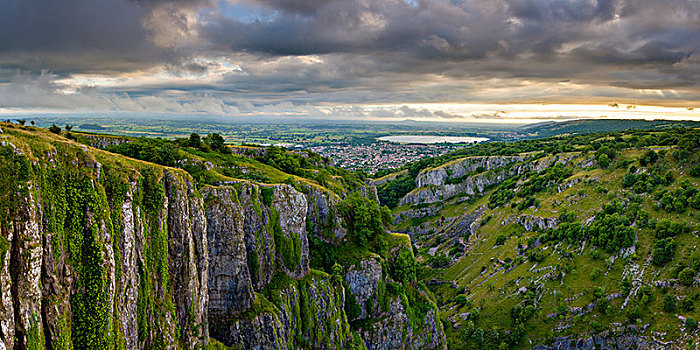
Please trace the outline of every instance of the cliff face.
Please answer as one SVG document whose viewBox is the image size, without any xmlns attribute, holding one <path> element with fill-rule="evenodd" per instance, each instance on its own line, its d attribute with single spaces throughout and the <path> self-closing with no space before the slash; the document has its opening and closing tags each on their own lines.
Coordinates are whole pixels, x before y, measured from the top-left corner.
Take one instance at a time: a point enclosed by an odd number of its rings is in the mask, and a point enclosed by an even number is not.
<svg viewBox="0 0 700 350">
<path fill-rule="evenodd" d="M 528 157 L 522 156 L 489 156 L 487 157 L 470 157 L 454 161 L 438 167 L 424 170 L 416 177 L 416 189 L 408 193 L 399 201 L 400 205 L 416 205 L 437 203 L 460 195 L 465 196 L 470 196 L 483 193 L 491 187 L 515 175 L 530 171 L 538 173 L 555 164 L 560 163 L 567 164 L 574 156 L 551 157 L 528 161 Z"/>
<path fill-rule="evenodd" d="M 358 331 L 368 349 L 372 350 L 405 349 L 446 349 L 446 341 L 442 324 L 437 318 L 437 308 L 431 305 L 422 310 L 416 307 L 414 300 L 409 300 L 407 294 L 397 296 L 388 291 L 389 286 L 396 284 L 381 265 L 387 265 L 380 257 L 375 255 L 362 260 L 359 264 L 350 267 L 345 275 L 349 292 L 361 311 L 353 321 L 360 321 L 362 325 Z M 423 290 L 417 288 L 408 294 L 413 298 L 427 298 Z"/>
<path fill-rule="evenodd" d="M 347 282 L 345 272 L 332 276 L 310 268 L 309 246 L 311 237 L 332 246 L 347 240 L 347 225 L 339 213 L 340 197 L 320 187 L 303 184 L 261 185 L 242 181 L 226 186 L 197 186 L 185 172 L 136 161 L 69 142 L 46 133 L 30 139 L 18 131 L 0 136 L 0 177 L 7 180 L 0 182 L 0 349 L 56 349 L 89 348 L 149 349 L 207 348 L 212 337 L 226 346 L 281 349 L 304 348 L 338 349 L 385 348 L 384 334 L 376 329 L 388 329 L 405 340 L 403 348 L 435 348 L 434 344 L 445 345 L 440 321 L 428 317 L 428 323 L 416 324 L 408 321 L 407 304 L 395 296 L 390 298 L 390 309 L 365 305 L 382 294 L 389 277 L 381 259 L 373 260 L 371 269 L 342 266 L 357 281 L 371 281 L 352 286 L 353 299 L 362 299 L 366 312 L 359 318 L 385 316 L 389 321 L 353 329 L 346 315 Z M 365 189 L 363 195 L 376 200 L 376 191 Z"/>
<path fill-rule="evenodd" d="M 49 151 L 47 159 L 35 160 L 24 154 L 24 150 L 8 146 L 3 150 L 4 160 L 14 166 L 4 166 L 3 171 L 17 174 L 3 195 L 8 201 L 4 204 L 1 231 L 8 248 L 2 252 L 3 265 L 2 304 L 3 318 L 2 341 L 6 348 L 87 348 L 115 346 L 134 348 L 161 345 L 168 349 L 183 344 L 192 347 L 206 342 L 208 258 L 203 204 L 187 177 L 176 172 L 159 169 L 130 170 L 128 174 L 106 167 L 88 151 L 58 145 L 57 149 Z"/>
</svg>

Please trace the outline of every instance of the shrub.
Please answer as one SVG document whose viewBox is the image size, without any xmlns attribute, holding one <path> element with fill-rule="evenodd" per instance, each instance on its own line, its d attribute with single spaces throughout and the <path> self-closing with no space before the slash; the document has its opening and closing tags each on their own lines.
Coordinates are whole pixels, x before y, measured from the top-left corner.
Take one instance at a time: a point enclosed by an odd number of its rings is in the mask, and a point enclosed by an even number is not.
<svg viewBox="0 0 700 350">
<path fill-rule="evenodd" d="M 675 311 L 676 305 L 676 300 L 674 296 L 670 294 L 665 294 L 662 301 L 662 309 L 664 312 L 671 313 Z"/>
<path fill-rule="evenodd" d="M 498 246 L 503 245 L 505 242 L 507 238 L 505 234 L 502 233 L 497 237 L 495 245 Z"/>
<path fill-rule="evenodd" d="M 360 246 L 366 247 L 369 242 L 373 242 L 376 237 L 384 233 L 384 228 L 382 224 L 382 215 L 378 204 L 364 196 L 360 193 L 356 191 L 347 196 L 340 204 L 339 213 L 348 220 L 348 230 L 350 234 Z"/>
<path fill-rule="evenodd" d="M 660 266 L 673 259 L 673 257 L 675 254 L 676 242 L 671 238 L 661 239 L 656 241 L 652 254 L 652 263 L 658 266 Z"/>
<path fill-rule="evenodd" d="M 49 131 L 55 134 L 60 134 L 61 130 L 62 129 L 54 124 L 48 128 Z"/>
<path fill-rule="evenodd" d="M 641 318 L 641 311 L 638 305 L 633 307 L 628 309 L 627 314 L 628 321 L 632 323 L 636 322 L 637 319 Z"/>
<path fill-rule="evenodd" d="M 698 326 L 697 322 L 694 319 L 690 318 L 686 318 L 685 326 L 686 326 L 687 331 L 691 332 L 695 331 L 698 327 Z"/>
<path fill-rule="evenodd" d="M 684 285 L 687 286 L 691 286 L 694 282 L 695 271 L 692 269 L 688 267 L 687 267 L 681 271 L 678 276 L 679 282 Z"/>
<path fill-rule="evenodd" d="M 390 275 L 394 280 L 402 283 L 406 283 L 414 281 L 416 276 L 416 271 L 415 267 L 416 263 L 413 254 L 412 250 L 408 248 L 403 248 L 405 249 L 401 249 L 394 259 L 390 271 Z"/>
<path fill-rule="evenodd" d="M 658 158 L 658 154 L 654 151 L 652 150 L 648 150 L 640 157 L 639 161 L 640 165 L 644 166 L 655 163 L 659 157 Z"/>
</svg>

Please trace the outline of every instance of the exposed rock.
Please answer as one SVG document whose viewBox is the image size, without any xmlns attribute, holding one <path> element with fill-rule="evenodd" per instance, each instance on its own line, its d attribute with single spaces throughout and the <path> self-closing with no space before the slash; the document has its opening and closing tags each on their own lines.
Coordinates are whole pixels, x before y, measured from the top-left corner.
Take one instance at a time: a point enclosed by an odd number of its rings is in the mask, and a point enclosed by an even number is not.
<svg viewBox="0 0 700 350">
<path fill-rule="evenodd" d="M 238 146 L 231 146 L 229 148 L 233 154 L 249 158 L 264 157 L 267 153 L 267 148 L 260 147 Z"/>
<path fill-rule="evenodd" d="M 10 246 L 10 272 L 12 280 L 10 284 L 15 313 L 14 326 L 15 347 L 24 348 L 28 346 L 30 333 L 43 334 L 41 307 L 42 296 L 41 279 L 43 252 L 42 240 L 43 236 L 39 223 L 41 217 L 40 206 L 37 202 L 41 200 L 35 197 L 34 192 L 30 191 L 27 196 L 20 198 L 18 220 L 12 223 L 10 230 L 13 230 Z M 11 344 L 12 340 L 5 338 L 6 343 Z M 26 185 L 31 187 L 31 183 Z"/>
<path fill-rule="evenodd" d="M 555 338 L 550 345 L 539 344 L 533 347 L 534 350 L 584 350 L 607 349 L 633 350 L 640 349 L 662 349 L 653 342 L 649 340 L 648 337 L 640 335 L 635 326 L 628 326 L 628 328 L 617 332 L 605 331 L 599 334 L 585 336 L 581 338 L 565 337 Z M 661 347 L 665 349 L 669 349 L 669 347 Z"/>
<path fill-rule="evenodd" d="M 450 162 L 439 167 L 424 170 L 420 172 L 416 178 L 416 184 L 418 188 L 432 185 L 439 186 L 443 185 L 449 180 L 464 177 L 471 173 L 481 169 L 485 171 L 501 168 L 511 163 L 525 160 L 528 157 L 518 156 L 477 156 L 473 157 L 469 157 Z"/>
<path fill-rule="evenodd" d="M 236 190 L 231 187 L 205 187 L 202 192 L 205 199 L 207 218 L 207 239 L 209 246 L 209 314 L 211 322 L 216 322 L 220 318 L 244 312 L 252 306 L 254 301 L 254 296 L 247 259 L 243 226 L 243 211 L 237 200 Z"/>
<path fill-rule="evenodd" d="M 137 261 L 137 239 L 136 235 L 137 231 L 143 232 L 143 227 L 138 227 L 140 214 L 139 208 L 134 206 L 133 201 L 133 194 L 136 190 L 137 183 L 130 183 L 130 191 L 126 194 L 124 202 L 121 209 L 122 220 L 121 227 L 121 239 L 119 243 L 122 261 L 117 263 L 121 263 L 122 279 L 123 283 L 118 284 L 116 306 L 117 309 L 123 311 L 119 313 L 119 331 L 123 335 L 126 349 L 135 349 L 138 345 L 138 331 L 137 318 L 132 316 L 137 314 L 138 286 L 140 282 Z"/>
<path fill-rule="evenodd" d="M 193 184 L 180 178 L 172 173 L 166 173 L 165 190 L 168 197 L 168 215 L 169 267 L 173 288 L 177 292 L 173 295 L 178 324 L 181 331 L 181 341 L 193 348 L 198 343 L 198 339 L 208 339 L 207 314 L 207 308 L 209 295 L 207 289 L 209 268 L 208 261 L 207 232 L 203 201 L 196 193 Z"/>
<path fill-rule="evenodd" d="M 433 306 L 421 320 L 409 320 L 408 302 L 396 295 L 390 298 L 385 295 L 386 268 L 378 254 L 367 257 L 356 266 L 346 266 L 346 276 L 330 276 L 318 271 L 310 271 L 308 234 L 312 234 L 336 245 L 347 237 L 346 225 L 336 212 L 341 198 L 324 189 L 309 186 L 302 192 L 287 184 L 265 185 L 236 180 L 229 186 L 196 188 L 191 177 L 182 171 L 139 162 L 114 160 L 111 155 L 67 142 L 30 159 L 14 146 L 14 155 L 29 165 L 28 180 L 8 189 L 9 198 L 17 198 L 17 208 L 0 228 L 0 349 L 50 348 L 197 349 L 208 345 L 210 333 L 225 344 L 247 348 L 283 349 L 294 348 L 345 349 L 366 341 L 376 348 L 388 348 L 387 338 L 400 340 L 402 348 L 445 348 L 445 336 Z M 362 304 L 362 318 L 371 320 L 360 335 L 351 331 L 345 312 L 344 277 L 355 300 Z M 376 188 L 368 186 L 361 189 L 364 196 L 377 201 Z M 375 302 L 379 298 L 392 303 L 381 306 Z M 425 290 L 414 291 L 429 299 Z M 403 246 L 405 238 L 393 237 Z M 21 144 L 24 153 L 33 149 Z"/>
<path fill-rule="evenodd" d="M 282 290 L 273 300 L 275 308 L 267 308 L 259 310 L 252 316 L 235 320 L 228 324 L 221 323 L 212 327 L 220 329 L 215 332 L 223 335 L 220 339 L 225 345 L 237 345 L 247 349 L 286 349 L 307 347 L 318 349 L 343 349 L 351 337 L 349 326 L 344 311 L 344 296 L 342 288 L 333 284 L 329 278 L 312 277 L 307 280 L 292 284 Z"/>
<path fill-rule="evenodd" d="M 97 148 L 104 149 L 109 147 L 131 142 L 129 139 L 117 136 L 100 135 L 86 134 L 81 133 L 80 136 L 88 140 L 88 144 L 92 147 Z"/>
<path fill-rule="evenodd" d="M 271 206 L 278 212 L 280 227 L 287 238 L 297 239 L 301 240 L 301 252 L 297 252 L 300 256 L 300 262 L 293 270 L 289 267 L 280 259 L 280 267 L 291 277 L 299 279 L 307 275 L 309 271 L 308 241 L 306 233 L 307 205 L 306 196 L 289 185 L 284 184 L 274 186 L 274 193 Z M 280 257 L 280 251 L 277 256 Z"/>
<path fill-rule="evenodd" d="M 345 276 L 350 292 L 354 295 L 356 301 L 362 310 L 357 319 L 363 319 L 369 317 L 376 317 L 380 312 L 378 289 L 379 284 L 384 282 L 382 279 L 382 268 L 379 261 L 380 257 L 375 255 L 364 259 L 357 265 L 350 266 Z M 367 310 L 367 300 L 372 300 L 373 310 Z"/>
<path fill-rule="evenodd" d="M 337 213 L 337 209 L 340 199 L 330 193 L 321 190 L 313 186 L 309 186 L 307 196 L 308 210 L 308 221 L 313 230 L 314 235 L 325 242 L 330 243 L 339 243 L 347 234 L 346 226 L 341 217 Z"/>
<path fill-rule="evenodd" d="M 436 310 L 432 309 L 426 314 L 425 318 L 412 323 L 406 312 L 405 307 L 399 298 L 392 298 L 389 309 L 388 316 L 372 324 L 366 328 L 361 329 L 360 333 L 369 350 L 410 349 L 446 349 L 446 340 L 443 329 L 442 324 L 436 316 Z"/>
<path fill-rule="evenodd" d="M 558 224 L 558 218 L 550 218 L 542 217 L 531 215 L 521 215 L 516 217 L 510 217 L 503 222 L 502 225 L 506 225 L 516 223 L 522 226 L 527 231 L 543 230 L 554 227 Z"/>
<path fill-rule="evenodd" d="M 515 156 L 470 157 L 451 162 L 436 168 L 425 169 L 416 178 L 416 189 L 408 193 L 399 201 L 400 205 L 408 204 L 415 205 L 440 202 L 459 195 L 473 195 L 483 193 L 488 187 L 493 186 L 515 175 L 530 172 L 540 172 L 556 164 L 566 164 L 574 158 L 576 154 L 566 154 L 562 156 L 548 157 L 513 165 L 512 167 L 505 167 L 510 164 L 525 161 L 527 157 Z M 483 168 L 484 172 L 468 176 L 479 167 Z"/>
</svg>

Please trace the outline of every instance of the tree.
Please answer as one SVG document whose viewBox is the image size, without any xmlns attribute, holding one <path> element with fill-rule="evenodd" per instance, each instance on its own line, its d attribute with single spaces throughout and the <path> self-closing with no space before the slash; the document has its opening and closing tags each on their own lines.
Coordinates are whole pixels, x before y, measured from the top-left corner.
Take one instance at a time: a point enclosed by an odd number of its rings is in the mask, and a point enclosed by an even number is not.
<svg viewBox="0 0 700 350">
<path fill-rule="evenodd" d="M 55 134 L 60 134 L 61 130 L 62 129 L 54 124 L 51 124 L 53 125 L 49 127 L 49 131 Z"/>
<path fill-rule="evenodd" d="M 66 131 L 71 131 L 73 127 L 72 125 L 66 124 L 64 128 L 65 128 Z"/>
<path fill-rule="evenodd" d="M 339 209 L 340 214 L 347 219 L 348 225 L 348 230 L 350 234 L 360 246 L 365 246 L 369 243 L 374 241 L 375 238 L 384 232 L 384 228 L 382 224 L 382 216 L 378 204 L 364 196 L 360 193 L 356 191 L 347 196 L 341 203 Z"/>
<path fill-rule="evenodd" d="M 695 271 L 692 269 L 688 267 L 687 267 L 681 271 L 678 276 L 680 283 L 686 286 L 691 286 L 694 282 Z"/>
<path fill-rule="evenodd" d="M 25 119 L 16 119 L 16 120 L 18 123 L 19 124 L 23 126 L 25 125 L 26 121 Z"/>
<path fill-rule="evenodd" d="M 676 305 L 676 301 L 674 296 L 670 294 L 665 294 L 662 301 L 662 309 L 664 312 L 671 313 L 675 311 Z"/>
<path fill-rule="evenodd" d="M 414 281 L 416 276 L 416 272 L 415 268 L 416 262 L 412 250 L 408 248 L 403 248 L 405 249 L 401 249 L 394 259 L 391 266 L 390 273 L 392 279 L 405 284 Z"/>
<path fill-rule="evenodd" d="M 602 154 L 598 159 L 598 163 L 601 168 L 607 168 L 610 164 L 610 160 L 607 154 Z"/>
<path fill-rule="evenodd" d="M 654 151 L 652 150 L 648 150 L 639 158 L 640 165 L 644 166 L 655 163 L 659 157 L 658 158 L 658 154 Z"/>
<path fill-rule="evenodd" d="M 34 125 L 36 124 L 34 120 L 30 120 L 32 121 L 30 122 L 32 126 L 36 126 Z"/>
<path fill-rule="evenodd" d="M 495 244 L 495 246 L 499 246 L 504 244 L 507 238 L 507 237 L 505 234 L 501 233 L 497 238 Z"/>
<path fill-rule="evenodd" d="M 230 153 L 230 148 L 226 147 L 224 138 L 220 134 L 216 133 L 210 133 L 205 139 L 205 143 L 214 151 L 221 153 Z"/>
<path fill-rule="evenodd" d="M 473 335 L 473 339 L 476 343 L 480 343 L 479 344 L 484 342 L 484 332 L 482 328 L 477 328 Z"/>
<path fill-rule="evenodd" d="M 191 133 L 187 145 L 188 147 L 199 148 L 201 145 L 201 138 L 199 134 L 195 133 Z"/>
<path fill-rule="evenodd" d="M 675 254 L 676 243 L 673 238 L 669 238 L 661 239 L 656 241 L 652 254 L 652 261 L 651 261 L 654 265 L 661 266 L 667 262 L 672 260 Z"/>
</svg>

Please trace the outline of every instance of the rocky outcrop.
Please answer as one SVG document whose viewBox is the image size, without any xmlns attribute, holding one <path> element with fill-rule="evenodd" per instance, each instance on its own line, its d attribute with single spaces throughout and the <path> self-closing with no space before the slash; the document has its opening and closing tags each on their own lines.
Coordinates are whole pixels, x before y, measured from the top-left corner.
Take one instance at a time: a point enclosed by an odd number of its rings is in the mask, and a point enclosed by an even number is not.
<svg viewBox="0 0 700 350">
<path fill-rule="evenodd" d="M 245 241 L 250 271 L 255 289 L 262 288 L 270 282 L 275 272 L 275 267 L 280 267 L 289 277 L 303 278 L 309 272 L 307 227 L 306 223 L 308 206 L 305 195 L 289 185 L 275 185 L 260 187 L 247 183 L 239 183 L 239 200 L 243 209 Z M 289 266 L 292 262 L 296 266 Z"/>
<path fill-rule="evenodd" d="M 309 186 L 306 194 L 308 206 L 307 210 L 308 214 L 307 222 L 313 234 L 320 239 L 327 243 L 339 243 L 347 234 L 347 230 L 341 217 L 337 213 L 337 207 L 340 201 L 339 197 L 315 187 Z"/>
<path fill-rule="evenodd" d="M 532 349 L 539 350 L 553 350 L 557 349 L 578 350 L 615 349 L 627 350 L 644 349 L 680 349 L 680 347 L 670 346 L 667 344 L 658 344 L 647 336 L 640 335 L 636 327 L 632 325 L 625 329 L 621 329 L 617 331 L 605 331 L 599 334 L 590 335 L 579 338 L 569 337 L 563 337 L 555 338 L 552 343 L 547 345 L 541 344 L 535 345 Z"/>
<path fill-rule="evenodd" d="M 446 341 L 441 322 L 438 319 L 436 309 L 429 310 L 423 319 L 412 321 L 407 314 L 406 307 L 399 298 L 392 298 L 387 316 L 379 321 L 374 323 L 360 331 L 362 337 L 368 349 L 372 350 L 407 349 L 446 349 Z"/>
<path fill-rule="evenodd" d="M 244 312 L 252 306 L 255 299 L 248 265 L 245 242 L 245 235 L 243 227 L 243 211 L 238 201 L 235 189 L 231 187 L 205 187 L 202 192 L 205 199 L 207 222 L 207 239 L 209 243 L 209 279 L 208 283 L 209 293 L 209 312 L 211 322 Z"/>
<path fill-rule="evenodd" d="M 407 308 L 411 307 L 405 294 L 399 295 L 392 295 L 387 290 L 387 283 L 394 283 L 386 273 L 386 269 L 382 267 L 383 262 L 381 257 L 377 255 L 370 255 L 349 268 L 345 274 L 345 280 L 352 299 L 360 309 L 360 313 L 353 320 L 364 320 L 361 327 L 358 331 L 368 349 L 446 349 L 446 340 L 442 324 L 437 317 L 437 307 L 430 308 L 424 316 L 414 319 L 410 317 Z M 417 289 L 412 292 L 424 296 L 423 291 Z M 400 246 L 393 250 L 401 250 Z"/>
<path fill-rule="evenodd" d="M 521 156 L 477 156 L 460 159 L 453 161 L 436 168 L 427 169 L 420 172 L 416 178 L 416 185 L 418 188 L 432 185 L 439 186 L 446 184 L 448 181 L 465 177 L 470 174 L 479 171 L 486 171 L 501 168 L 511 163 L 524 161 L 527 157 Z"/>
<path fill-rule="evenodd" d="M 293 241 L 295 246 L 293 254 L 298 262 L 295 266 L 290 266 L 288 262 L 281 258 L 287 254 L 283 251 L 278 252 L 278 260 L 285 273 L 291 277 L 297 278 L 302 278 L 308 274 L 309 270 L 309 262 L 308 241 L 306 233 L 307 226 L 306 223 L 308 206 L 306 196 L 289 185 L 275 185 L 272 199 L 271 208 L 279 215 L 277 219 L 273 215 L 270 219 L 279 221 L 280 227 L 285 238 Z M 287 249 L 283 247 L 276 247 L 280 250 Z M 276 225 L 273 221 L 271 224 Z M 278 239 L 275 244 L 279 243 Z M 301 248 L 300 252 L 297 248 Z"/>
<path fill-rule="evenodd" d="M 474 157 L 465 158 L 448 163 L 439 167 L 423 170 L 416 178 L 416 188 L 400 199 L 399 204 L 403 205 L 407 204 L 416 205 L 438 203 L 456 196 L 471 196 L 481 193 L 513 176 L 530 172 L 542 172 L 547 168 L 556 164 L 567 164 L 574 158 L 575 154 L 564 154 L 564 156 L 548 157 L 525 162 L 529 158 L 524 156 L 508 156 Z"/>
<path fill-rule="evenodd" d="M 205 220 L 202 201 L 187 177 L 173 171 L 131 170 L 131 182 L 110 169 L 109 173 L 89 151 L 79 149 L 55 152 L 53 161 L 36 164 L 17 185 L 25 189 L 4 194 L 15 205 L 4 205 L 2 216 L 11 219 L 1 226 L 0 232 L 9 249 L 2 252 L 2 328 L 0 338 L 6 348 L 100 348 L 114 344 L 129 349 L 147 347 L 157 343 L 170 348 L 185 344 L 193 348 L 207 343 L 207 285 L 208 261 Z M 19 154 L 10 161 L 22 163 L 29 160 Z"/>
<path fill-rule="evenodd" d="M 262 147 L 240 146 L 231 146 L 229 148 L 233 154 L 248 158 L 264 157 L 267 153 L 267 148 Z"/>
<path fill-rule="evenodd" d="M 505 171 L 497 171 L 495 172 L 489 172 L 467 177 L 462 182 L 453 184 L 431 185 L 415 189 L 402 198 L 399 203 L 400 205 L 409 204 L 413 205 L 435 203 L 443 201 L 461 194 L 464 195 L 472 195 L 482 193 L 491 186 L 499 183 L 510 177 L 510 173 Z"/>
<path fill-rule="evenodd" d="M 253 314 L 233 321 L 229 325 L 223 324 L 215 325 L 214 328 L 223 328 L 215 332 L 223 335 L 219 338 L 224 344 L 241 346 L 246 349 L 292 349 L 303 348 L 326 349 L 344 349 L 352 337 L 344 309 L 344 290 L 326 277 L 314 276 L 288 285 L 272 298 L 272 305 L 258 305 Z M 268 302 L 264 296 L 258 296 Z"/>
<path fill-rule="evenodd" d="M 506 225 L 516 223 L 522 226 L 527 231 L 544 230 L 556 226 L 560 221 L 556 218 L 550 218 L 531 215 L 521 215 L 507 218 L 506 220 L 502 222 L 502 225 Z"/>
<path fill-rule="evenodd" d="M 97 148 L 104 149 L 113 146 L 117 146 L 122 144 L 132 142 L 128 138 L 116 136 L 109 135 L 105 135 L 83 134 L 81 132 L 80 137 L 84 139 L 85 143 L 92 147 Z"/>
<path fill-rule="evenodd" d="M 204 212 L 204 207 L 202 199 L 195 191 L 194 184 L 172 173 L 166 173 L 165 190 L 168 200 L 168 233 L 169 271 L 173 284 L 175 308 L 177 316 L 177 322 L 181 330 L 180 339 L 186 344 L 196 345 L 199 339 L 208 339 L 207 315 L 208 311 L 208 285 L 209 261 L 207 235 L 207 222 Z"/>
<path fill-rule="evenodd" d="M 345 276 L 346 281 L 350 292 L 354 295 L 355 301 L 359 305 L 361 312 L 356 319 L 362 319 L 370 317 L 376 317 L 381 313 L 379 300 L 380 296 L 378 292 L 380 287 L 384 289 L 384 284 L 382 267 L 380 263 L 381 260 L 379 256 L 375 255 L 359 261 L 361 262 L 357 265 L 350 266 Z M 373 308 L 368 309 L 368 306 Z"/>
</svg>

